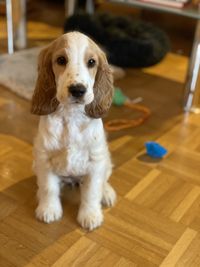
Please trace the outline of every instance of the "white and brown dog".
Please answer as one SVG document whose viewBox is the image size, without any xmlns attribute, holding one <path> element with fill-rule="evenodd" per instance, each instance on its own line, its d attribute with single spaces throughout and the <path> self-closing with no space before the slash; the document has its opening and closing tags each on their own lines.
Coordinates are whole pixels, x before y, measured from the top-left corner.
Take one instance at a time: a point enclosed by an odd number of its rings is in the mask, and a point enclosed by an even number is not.
<svg viewBox="0 0 200 267">
<path fill-rule="evenodd" d="M 62 215 L 62 208 L 60 198 L 60 186 L 63 179 L 69 181 L 74 179 L 80 181 L 81 201 L 77 219 L 81 226 L 91 231 L 103 223 L 103 217 L 101 205 L 111 206 L 115 203 L 116 195 L 108 180 L 112 170 L 112 165 L 101 118 L 109 109 L 112 101 L 113 91 L 113 83 L 112 74 L 105 55 L 97 45 L 90 39 L 86 36 L 78 32 L 71 32 L 61 36 L 53 42 L 46 48 L 42 50 L 39 56 L 39 60 L 38 77 L 32 101 L 32 108 L 31 110 L 33 114 L 42 115 L 40 119 L 38 132 L 34 146 L 34 167 L 38 183 L 38 197 L 39 203 L 36 212 L 37 218 L 47 223 L 60 219 Z"/>
</svg>

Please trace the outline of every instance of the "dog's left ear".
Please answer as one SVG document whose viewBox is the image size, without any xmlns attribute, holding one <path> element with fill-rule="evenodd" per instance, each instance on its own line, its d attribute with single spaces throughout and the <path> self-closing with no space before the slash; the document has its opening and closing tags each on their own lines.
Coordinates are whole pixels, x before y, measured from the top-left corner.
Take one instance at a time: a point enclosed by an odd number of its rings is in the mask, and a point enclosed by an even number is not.
<svg viewBox="0 0 200 267">
<path fill-rule="evenodd" d="M 93 102 L 87 105 L 86 105 L 85 109 L 86 113 L 89 117 L 96 118 L 100 118 L 104 116 L 108 111 L 112 103 L 114 89 L 113 86 L 113 76 L 105 55 L 102 51 L 99 51 L 99 64 L 95 80 L 94 89 L 94 98 Z"/>
</svg>

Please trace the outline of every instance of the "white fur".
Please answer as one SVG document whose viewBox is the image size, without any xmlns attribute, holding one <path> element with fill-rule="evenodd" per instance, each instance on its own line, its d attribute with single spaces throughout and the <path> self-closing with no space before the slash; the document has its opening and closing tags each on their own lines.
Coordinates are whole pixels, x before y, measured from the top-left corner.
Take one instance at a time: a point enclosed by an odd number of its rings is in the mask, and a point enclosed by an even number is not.
<svg viewBox="0 0 200 267">
<path fill-rule="evenodd" d="M 49 115 L 40 117 L 38 133 L 34 145 L 34 156 L 35 158 L 34 167 L 38 183 L 38 197 L 39 203 L 36 212 L 37 218 L 47 223 L 60 219 L 62 216 L 62 208 L 60 200 L 60 188 L 63 177 L 75 177 L 81 181 L 81 202 L 77 219 L 81 226 L 91 231 L 102 224 L 103 218 L 101 203 L 107 206 L 111 206 L 115 203 L 116 196 L 114 191 L 108 183 L 109 176 L 111 175 L 112 167 L 110 156 L 101 119 L 93 119 L 86 116 L 84 109 L 86 104 L 92 102 L 93 98 L 93 90 L 94 80 L 90 77 L 87 69 L 83 63 L 84 52 L 88 44 L 86 40 L 82 40 L 81 50 L 79 45 L 81 40 L 76 39 L 70 41 L 71 47 L 70 75 L 66 76 L 70 79 L 65 82 L 66 73 L 64 72 L 57 80 L 57 97 L 61 103 L 55 112 Z M 70 82 L 79 83 L 83 83 L 87 88 L 87 92 L 85 96 L 84 103 L 79 104 L 75 103 L 65 93 L 66 87 Z"/>
<path fill-rule="evenodd" d="M 112 166 L 108 149 L 101 119 L 90 119 L 84 113 L 81 105 L 71 105 L 68 109 L 61 107 L 52 115 L 41 117 L 39 125 L 39 130 L 35 142 L 35 169 L 38 179 L 38 193 L 39 203 L 36 214 L 39 219 L 48 223 L 60 219 L 62 215 L 62 210 L 59 197 L 60 191 L 61 176 L 72 177 L 80 177 L 84 176 L 81 186 L 81 203 L 78 215 L 78 221 L 82 227 L 92 230 L 97 227 L 102 223 L 103 219 L 101 208 L 101 200 L 105 206 L 113 206 L 116 197 L 114 191 L 107 181 L 111 173 Z M 84 123 L 87 127 L 81 130 Z"/>
</svg>

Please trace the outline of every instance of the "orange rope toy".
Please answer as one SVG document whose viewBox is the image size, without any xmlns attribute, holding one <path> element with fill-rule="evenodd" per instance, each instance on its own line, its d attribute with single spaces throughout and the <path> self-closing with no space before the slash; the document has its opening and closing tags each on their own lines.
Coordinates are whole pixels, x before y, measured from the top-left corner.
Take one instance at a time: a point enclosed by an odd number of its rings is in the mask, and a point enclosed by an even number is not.
<svg viewBox="0 0 200 267">
<path fill-rule="evenodd" d="M 151 113 L 150 109 L 142 105 L 138 104 L 136 104 L 127 99 L 122 93 L 120 89 L 116 88 L 115 91 L 114 100 L 113 98 L 113 103 L 119 106 L 123 105 L 128 108 L 132 110 L 139 112 L 143 114 L 139 117 L 134 119 L 117 119 L 111 120 L 105 123 L 105 129 L 110 132 L 119 131 L 125 129 L 132 128 L 138 126 L 142 124 L 148 119 L 151 114 Z"/>
</svg>

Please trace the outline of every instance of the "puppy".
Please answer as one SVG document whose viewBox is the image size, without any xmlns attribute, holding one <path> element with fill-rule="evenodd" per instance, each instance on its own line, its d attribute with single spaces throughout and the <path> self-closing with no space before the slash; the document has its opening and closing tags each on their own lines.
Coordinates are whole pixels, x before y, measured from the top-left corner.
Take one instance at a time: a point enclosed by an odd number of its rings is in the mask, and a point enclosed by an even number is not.
<svg viewBox="0 0 200 267">
<path fill-rule="evenodd" d="M 62 208 L 60 198 L 60 188 L 62 180 L 79 182 L 80 186 L 81 200 L 77 218 L 80 225 L 85 229 L 92 230 L 100 226 L 103 221 L 103 217 L 101 205 L 109 206 L 113 206 L 116 199 L 116 195 L 108 180 L 112 170 L 112 165 L 101 117 L 106 114 L 111 105 L 113 94 L 113 81 L 112 74 L 105 55 L 97 45 L 90 39 L 86 36 L 78 32 L 70 32 L 63 35 L 54 41 L 47 47 L 41 51 L 39 57 L 38 76 L 35 89 L 32 100 L 31 113 L 41 116 L 39 124 L 38 133 L 34 143 L 34 169 L 37 176 L 38 192 L 37 194 L 39 203 L 35 213 L 38 219 L 48 223 L 58 220 L 62 217 Z"/>
</svg>

